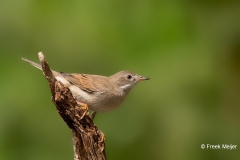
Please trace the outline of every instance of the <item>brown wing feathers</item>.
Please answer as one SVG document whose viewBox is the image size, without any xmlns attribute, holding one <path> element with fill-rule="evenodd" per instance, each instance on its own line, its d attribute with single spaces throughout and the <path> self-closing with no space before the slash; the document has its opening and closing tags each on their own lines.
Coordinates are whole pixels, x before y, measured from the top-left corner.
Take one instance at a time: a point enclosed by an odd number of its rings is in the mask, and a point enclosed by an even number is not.
<svg viewBox="0 0 240 160">
<path fill-rule="evenodd" d="M 92 93 L 96 92 L 98 91 L 96 87 L 93 86 L 91 78 L 88 75 L 84 74 L 68 74 L 61 72 L 61 75 L 72 84 L 75 85 L 81 89 L 87 92 Z"/>
</svg>

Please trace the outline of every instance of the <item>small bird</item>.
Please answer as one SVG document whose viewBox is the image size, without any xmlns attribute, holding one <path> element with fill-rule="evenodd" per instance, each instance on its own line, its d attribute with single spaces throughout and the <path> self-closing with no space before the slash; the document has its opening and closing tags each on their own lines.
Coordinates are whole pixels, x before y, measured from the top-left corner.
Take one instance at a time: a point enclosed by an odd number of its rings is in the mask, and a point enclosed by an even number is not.
<svg viewBox="0 0 240 160">
<path fill-rule="evenodd" d="M 90 117 L 91 117 L 93 120 L 97 112 L 103 112 L 108 111 L 117 107 L 122 104 L 126 96 L 129 92 L 138 82 L 151 79 L 150 78 L 141 76 L 137 74 L 127 70 L 118 72 L 108 77 L 99 75 L 83 74 L 71 73 L 57 72 L 52 70 L 53 76 L 65 86 L 69 88 L 73 96 L 79 104 L 89 108 L 93 111 Z M 27 59 L 21 58 L 25 61 L 29 63 L 38 69 L 43 70 L 41 65 Z"/>
</svg>

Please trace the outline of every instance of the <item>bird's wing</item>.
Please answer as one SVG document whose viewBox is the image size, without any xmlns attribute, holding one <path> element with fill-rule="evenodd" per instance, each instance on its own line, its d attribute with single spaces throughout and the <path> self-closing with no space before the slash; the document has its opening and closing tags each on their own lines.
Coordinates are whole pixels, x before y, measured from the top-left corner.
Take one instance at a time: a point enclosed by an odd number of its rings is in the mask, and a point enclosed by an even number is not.
<svg viewBox="0 0 240 160">
<path fill-rule="evenodd" d="M 94 82 L 91 76 L 93 75 L 81 74 L 69 74 L 61 72 L 59 73 L 68 81 L 72 84 L 89 93 L 94 94 L 96 92 L 100 92 L 100 91 L 97 87 L 95 81 Z"/>
</svg>

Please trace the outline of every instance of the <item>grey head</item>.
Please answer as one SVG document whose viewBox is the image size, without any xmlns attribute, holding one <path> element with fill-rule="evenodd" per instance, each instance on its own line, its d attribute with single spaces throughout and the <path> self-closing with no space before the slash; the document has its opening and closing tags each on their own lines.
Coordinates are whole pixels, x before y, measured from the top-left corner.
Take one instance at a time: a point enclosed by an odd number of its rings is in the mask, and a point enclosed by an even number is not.
<svg viewBox="0 0 240 160">
<path fill-rule="evenodd" d="M 133 72 L 126 70 L 118 72 L 117 73 L 109 77 L 111 82 L 114 84 L 112 85 L 119 87 L 117 88 L 123 91 L 123 92 L 128 93 L 138 82 L 146 80 L 148 80 L 151 78 L 141 76 Z"/>
</svg>

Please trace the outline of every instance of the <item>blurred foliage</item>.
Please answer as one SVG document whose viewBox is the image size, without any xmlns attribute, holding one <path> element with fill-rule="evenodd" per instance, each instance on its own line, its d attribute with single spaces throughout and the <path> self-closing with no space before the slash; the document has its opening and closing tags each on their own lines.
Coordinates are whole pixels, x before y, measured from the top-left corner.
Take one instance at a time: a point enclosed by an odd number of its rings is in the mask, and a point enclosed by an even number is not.
<svg viewBox="0 0 240 160">
<path fill-rule="evenodd" d="M 34 61 L 38 61 L 37 52 L 43 51 L 51 67 L 58 71 L 98 74 L 103 75 L 110 75 L 118 71 L 126 69 L 151 77 L 151 80 L 140 84 L 131 92 L 122 106 L 110 112 L 97 114 L 95 122 L 106 135 L 107 154 L 109 159 L 119 160 L 126 159 L 154 159 L 192 159 L 196 160 L 209 159 L 239 159 L 240 135 L 240 33 L 240 3 L 236 1 L 185 1 L 181 0 L 161 1 L 152 0 L 132 1 L 71 1 L 21 0 L 17 1 L 9 0 L 0 0 L 0 50 L 1 58 L 0 69 L 1 73 L 0 120 L 0 160 L 20 159 L 29 160 L 55 160 L 73 159 L 71 132 L 62 121 L 50 99 L 51 95 L 45 79 L 41 72 L 22 61 L 21 57 L 27 58 Z M 238 145 L 236 150 L 201 150 L 200 144 L 231 144 Z"/>
</svg>

